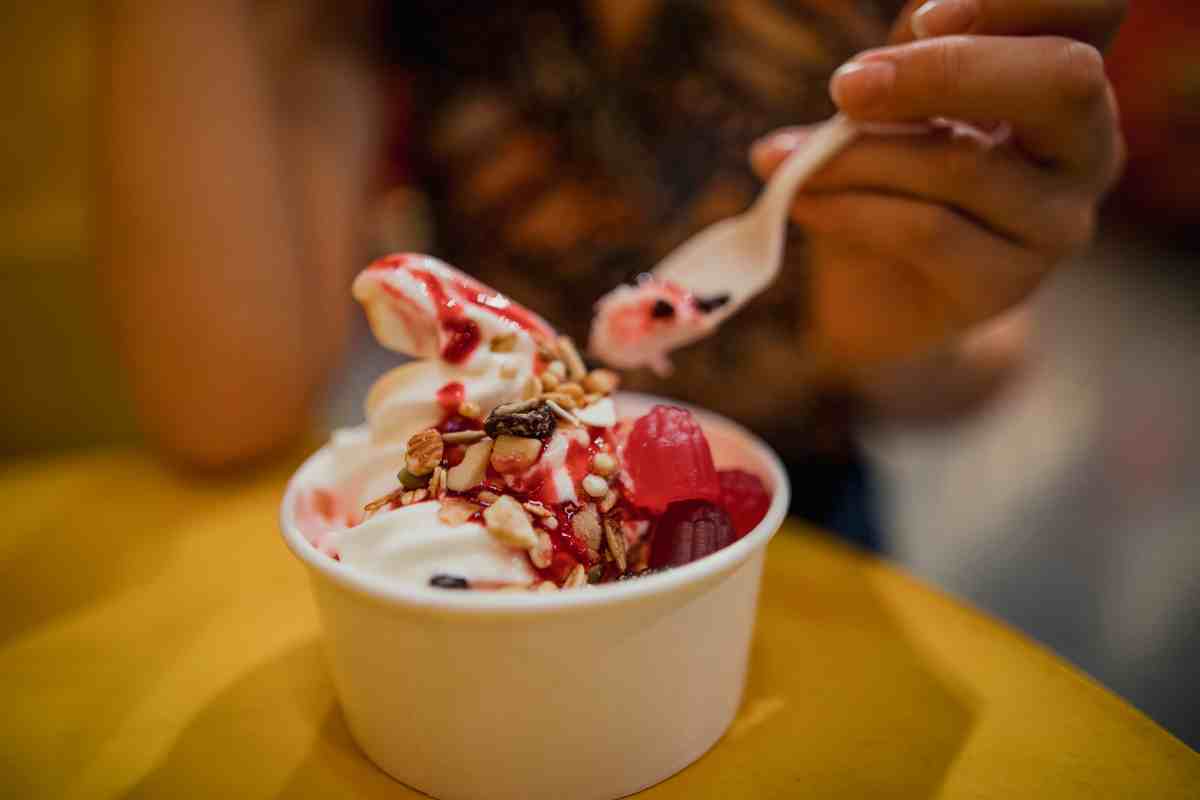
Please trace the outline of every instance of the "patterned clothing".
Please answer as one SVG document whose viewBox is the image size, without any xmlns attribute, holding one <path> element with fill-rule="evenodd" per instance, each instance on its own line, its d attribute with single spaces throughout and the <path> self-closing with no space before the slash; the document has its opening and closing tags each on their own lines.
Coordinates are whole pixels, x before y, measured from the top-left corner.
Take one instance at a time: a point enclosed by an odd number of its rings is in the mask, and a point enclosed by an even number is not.
<svg viewBox="0 0 1200 800">
<path fill-rule="evenodd" d="M 858 51 L 883 42 L 901 3 L 896 0 L 731 0 L 663 2 L 633 49 L 621 57 L 607 49 L 583 2 L 465 3 L 427 2 L 398 6 L 391 51 L 415 75 L 413 147 L 417 175 L 433 200 L 438 254 L 536 309 L 582 342 L 593 303 L 605 290 L 649 268 L 697 229 L 746 208 L 761 184 L 747 165 L 748 146 L 775 127 L 813 122 L 833 113 L 826 86 L 832 70 Z M 793 234 L 783 278 L 726 325 L 719 335 L 677 354 L 675 375 L 663 382 L 648 374 L 632 376 L 633 387 L 668 394 L 734 416 L 766 433 L 787 456 L 812 448 L 804 423 L 813 418 L 814 399 L 807 376 L 804 244 Z"/>
</svg>

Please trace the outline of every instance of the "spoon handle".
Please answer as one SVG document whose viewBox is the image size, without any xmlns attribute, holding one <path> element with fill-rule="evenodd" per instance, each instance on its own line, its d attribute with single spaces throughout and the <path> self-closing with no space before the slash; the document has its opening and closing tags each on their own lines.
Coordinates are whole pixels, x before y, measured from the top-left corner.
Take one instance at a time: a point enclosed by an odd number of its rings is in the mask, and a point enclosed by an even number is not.
<svg viewBox="0 0 1200 800">
<path fill-rule="evenodd" d="M 820 126 L 803 146 L 788 158 L 770 180 L 756 203 L 756 212 L 760 206 L 767 212 L 777 212 L 782 219 L 794 194 L 801 184 L 852 141 L 859 132 L 859 125 L 840 112 Z"/>
</svg>

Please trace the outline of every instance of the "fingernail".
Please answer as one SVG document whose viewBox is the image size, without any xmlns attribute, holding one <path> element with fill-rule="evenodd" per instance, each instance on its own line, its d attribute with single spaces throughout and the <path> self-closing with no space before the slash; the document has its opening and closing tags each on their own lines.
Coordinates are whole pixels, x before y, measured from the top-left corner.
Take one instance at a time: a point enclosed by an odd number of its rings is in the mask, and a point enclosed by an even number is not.
<svg viewBox="0 0 1200 800">
<path fill-rule="evenodd" d="M 851 62 L 842 66 L 834 74 L 830 85 L 831 94 L 836 104 L 843 109 L 849 106 L 860 109 L 873 105 L 883 99 L 889 92 L 895 80 L 895 66 L 887 61 L 871 61 L 869 62 Z"/>
<path fill-rule="evenodd" d="M 964 33 L 968 31 L 976 21 L 979 12 L 978 0 L 929 0 L 917 9 L 910 19 L 910 26 L 916 38 L 920 39 Z"/>
<path fill-rule="evenodd" d="M 776 153 L 787 152 L 794 150 L 812 134 L 809 126 L 797 126 L 774 131 L 756 140 L 751 146 L 751 152 L 765 156 Z"/>
</svg>

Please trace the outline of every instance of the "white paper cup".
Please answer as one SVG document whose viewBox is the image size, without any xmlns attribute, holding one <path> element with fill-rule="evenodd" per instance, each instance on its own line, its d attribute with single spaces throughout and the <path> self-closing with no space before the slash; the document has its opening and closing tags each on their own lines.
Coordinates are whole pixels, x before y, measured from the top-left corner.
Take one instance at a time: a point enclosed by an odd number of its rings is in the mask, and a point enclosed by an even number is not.
<svg viewBox="0 0 1200 800">
<path fill-rule="evenodd" d="M 765 444 L 740 427 L 714 415 L 693 409 L 708 435 L 719 467 L 743 467 L 761 476 L 774 493 L 766 518 L 744 538 L 712 555 L 671 571 L 611 585 L 547 594 L 450 591 L 395 583 L 360 573 L 316 550 L 297 529 L 293 514 L 299 491 L 333 483 L 329 451 L 319 450 L 295 473 L 283 500 L 281 518 L 284 541 L 308 568 L 325 635 L 326 655 L 350 731 L 365 753 L 381 768 L 405 784 L 442 800 L 562 800 L 611 800 L 660 782 L 695 761 L 715 743 L 734 718 L 744 686 L 766 545 L 779 528 L 788 506 L 789 486 L 781 463 Z M 658 400 L 645 396 L 621 395 L 622 415 L 639 414 Z"/>
</svg>

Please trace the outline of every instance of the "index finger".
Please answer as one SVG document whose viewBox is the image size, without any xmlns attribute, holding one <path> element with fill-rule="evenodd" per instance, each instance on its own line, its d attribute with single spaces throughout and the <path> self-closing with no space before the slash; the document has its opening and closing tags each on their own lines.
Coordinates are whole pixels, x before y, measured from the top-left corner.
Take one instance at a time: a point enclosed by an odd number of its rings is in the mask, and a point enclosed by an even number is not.
<svg viewBox="0 0 1200 800">
<path fill-rule="evenodd" d="M 1128 0 L 911 0 L 902 13 L 892 39 L 897 44 L 919 39 L 958 34 L 997 35 L 1054 35 L 1077 39 L 1103 49 L 1110 43 L 1126 13 Z"/>
<path fill-rule="evenodd" d="M 1096 49 L 1080 42 L 1056 37 L 994 37 L 954 36 L 883 48 L 863 53 L 836 72 L 830 88 L 836 103 L 850 118 L 874 122 L 911 122 L 943 117 L 979 122 L 1001 120 L 1010 122 L 1023 146 L 1035 156 L 1048 160 L 1082 164 L 1099 157 L 1110 143 L 1085 136 L 1106 106 L 1108 87 L 1102 58 Z"/>
</svg>

